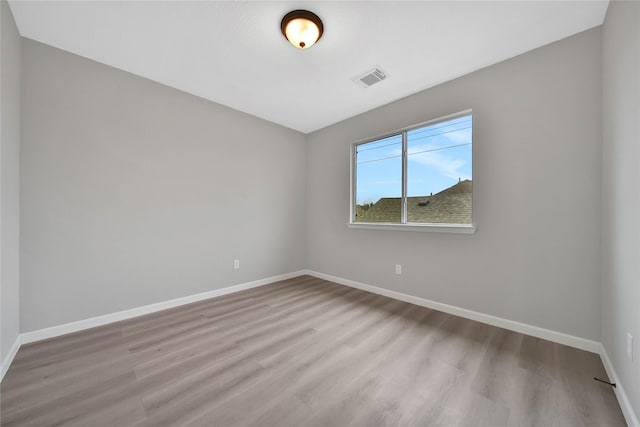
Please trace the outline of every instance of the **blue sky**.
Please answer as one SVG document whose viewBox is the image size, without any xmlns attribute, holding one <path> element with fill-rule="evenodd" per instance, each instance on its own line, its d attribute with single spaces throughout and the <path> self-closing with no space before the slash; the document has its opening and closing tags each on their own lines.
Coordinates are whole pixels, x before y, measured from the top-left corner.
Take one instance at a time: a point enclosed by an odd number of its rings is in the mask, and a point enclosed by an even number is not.
<svg viewBox="0 0 640 427">
<path fill-rule="evenodd" d="M 464 116 L 407 132 L 407 147 L 408 151 L 407 168 L 407 196 L 422 196 L 436 193 L 453 185 L 460 179 L 472 179 L 472 116 Z M 357 145 L 357 188 L 356 192 L 357 204 L 372 203 L 383 197 L 402 197 L 402 135 L 398 134 L 366 144 Z"/>
</svg>

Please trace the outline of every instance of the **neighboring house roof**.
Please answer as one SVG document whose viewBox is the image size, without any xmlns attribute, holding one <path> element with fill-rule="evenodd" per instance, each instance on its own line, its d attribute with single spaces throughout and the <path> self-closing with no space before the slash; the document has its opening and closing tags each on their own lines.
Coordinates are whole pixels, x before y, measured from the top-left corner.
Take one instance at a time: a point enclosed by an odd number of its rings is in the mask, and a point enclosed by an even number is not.
<svg viewBox="0 0 640 427">
<path fill-rule="evenodd" d="M 464 180 L 434 195 L 413 197 L 407 198 L 407 222 L 436 223 L 461 224 L 470 224 L 472 220 L 472 180 Z M 357 205 L 356 210 L 356 222 L 401 222 L 401 198 L 382 198 L 368 208 Z"/>
</svg>

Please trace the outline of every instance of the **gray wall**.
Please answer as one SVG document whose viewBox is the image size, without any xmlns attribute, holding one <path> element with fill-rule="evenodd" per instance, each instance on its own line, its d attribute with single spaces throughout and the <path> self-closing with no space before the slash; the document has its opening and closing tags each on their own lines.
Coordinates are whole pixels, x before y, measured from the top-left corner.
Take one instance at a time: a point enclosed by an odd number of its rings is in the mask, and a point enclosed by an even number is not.
<svg viewBox="0 0 640 427">
<path fill-rule="evenodd" d="M 603 29 L 603 199 L 603 232 L 602 342 L 636 413 L 640 415 L 640 324 L 640 182 L 638 165 L 640 160 L 640 3 L 612 1 L 609 6 Z M 626 335 L 628 331 L 634 338 L 634 361 L 629 361 L 626 356 Z"/>
<path fill-rule="evenodd" d="M 308 147 L 308 266 L 313 270 L 593 340 L 600 339 L 600 273 L 601 101 L 601 28 L 595 28 L 347 120 L 311 134 Z M 478 227 L 475 235 L 348 229 L 350 145 L 358 140 L 472 107 L 474 118 L 474 221 Z M 403 275 L 394 275 L 394 263 L 403 264 Z"/>
<path fill-rule="evenodd" d="M 305 164 L 306 148 L 302 134 L 51 47 L 23 39 L 23 94 L 21 171 L 22 195 L 22 332 L 29 331 L 299 270 L 305 267 Z M 232 259 L 241 259 L 241 270 L 232 270 Z"/>
<path fill-rule="evenodd" d="M 2 0 L 0 5 L 1 23 L 0 96 L 1 100 L 0 113 L 0 169 L 1 173 L 0 228 L 1 244 L 0 255 L 0 361 L 4 362 L 20 331 L 19 316 L 19 243 L 19 163 L 20 141 L 20 98 L 21 42 L 11 11 L 6 1 Z"/>
</svg>

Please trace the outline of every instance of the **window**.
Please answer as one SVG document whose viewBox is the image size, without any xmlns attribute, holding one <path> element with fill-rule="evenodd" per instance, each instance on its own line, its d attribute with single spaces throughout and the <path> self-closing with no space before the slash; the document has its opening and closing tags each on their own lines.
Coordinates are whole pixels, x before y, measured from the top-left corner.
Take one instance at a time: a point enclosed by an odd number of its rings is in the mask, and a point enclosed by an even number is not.
<svg viewBox="0 0 640 427">
<path fill-rule="evenodd" d="M 355 144 L 353 148 L 352 205 L 351 225 L 369 225 L 377 228 L 383 225 L 400 226 L 416 225 L 455 228 L 472 228 L 472 114 L 468 111 L 416 126 L 370 141 Z"/>
</svg>

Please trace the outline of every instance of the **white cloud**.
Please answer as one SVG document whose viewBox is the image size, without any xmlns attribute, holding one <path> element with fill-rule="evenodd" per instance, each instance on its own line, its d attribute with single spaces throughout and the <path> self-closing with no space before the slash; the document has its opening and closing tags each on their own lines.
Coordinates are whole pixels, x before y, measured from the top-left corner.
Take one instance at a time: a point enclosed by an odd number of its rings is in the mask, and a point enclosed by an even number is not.
<svg viewBox="0 0 640 427">
<path fill-rule="evenodd" d="M 410 155 L 408 160 L 431 167 L 435 169 L 444 176 L 457 180 L 458 178 L 465 179 L 469 179 L 472 177 L 460 170 L 467 163 L 463 160 L 437 151 L 432 151 L 418 154 Z"/>
<path fill-rule="evenodd" d="M 462 129 L 457 131 L 451 132 L 441 135 L 442 136 L 450 140 L 454 143 L 458 144 L 463 143 L 467 143 L 471 142 L 472 137 L 470 128 L 465 128 L 467 129 Z"/>
</svg>

